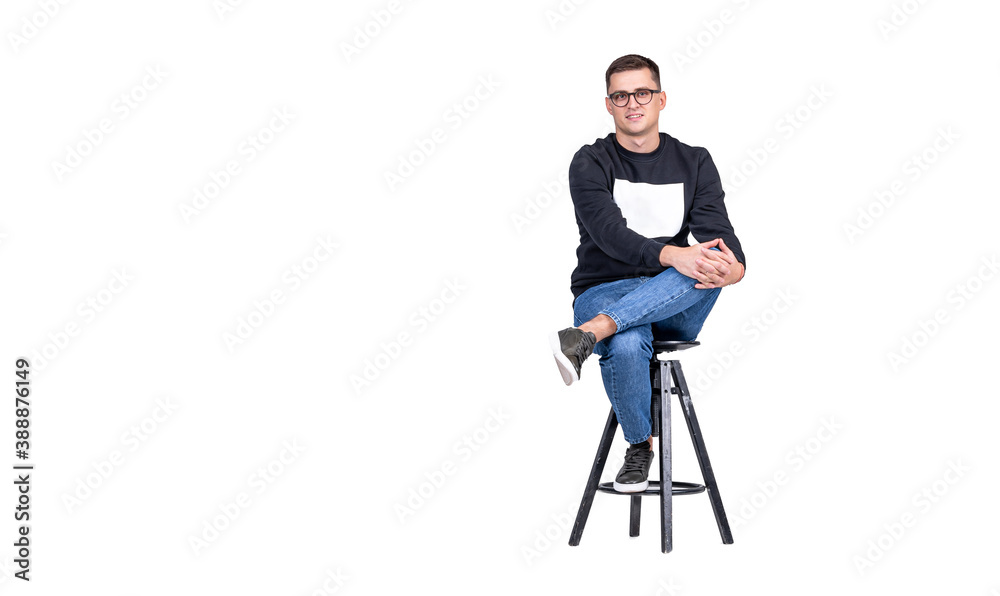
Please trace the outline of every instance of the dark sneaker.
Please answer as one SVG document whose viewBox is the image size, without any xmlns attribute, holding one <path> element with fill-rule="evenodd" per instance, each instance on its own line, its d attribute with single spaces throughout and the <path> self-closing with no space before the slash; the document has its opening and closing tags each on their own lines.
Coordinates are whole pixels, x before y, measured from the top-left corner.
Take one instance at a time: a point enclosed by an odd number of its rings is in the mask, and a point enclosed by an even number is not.
<svg viewBox="0 0 1000 596">
<path fill-rule="evenodd" d="M 648 489 L 648 474 L 653 457 L 652 445 L 647 441 L 637 444 L 630 444 L 626 451 L 624 463 L 613 484 L 615 490 L 621 492 L 640 492 Z"/>
<path fill-rule="evenodd" d="M 596 336 L 591 332 L 585 332 L 575 327 L 571 327 L 551 334 L 550 343 L 556 362 L 565 384 L 569 385 L 580 379 L 581 367 L 584 361 L 592 354 L 596 341 Z"/>
</svg>

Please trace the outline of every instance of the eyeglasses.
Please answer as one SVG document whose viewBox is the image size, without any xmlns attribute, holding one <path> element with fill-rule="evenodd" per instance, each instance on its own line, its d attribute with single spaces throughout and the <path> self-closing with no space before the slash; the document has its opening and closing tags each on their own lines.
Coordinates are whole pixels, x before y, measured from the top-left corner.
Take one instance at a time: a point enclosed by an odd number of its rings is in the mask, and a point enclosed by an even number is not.
<svg viewBox="0 0 1000 596">
<path fill-rule="evenodd" d="M 630 96 L 634 96 L 638 104 L 643 105 L 647 104 L 651 101 L 653 94 L 661 92 L 660 90 L 639 89 L 632 93 L 620 92 L 616 92 L 606 97 L 611 99 L 614 105 L 618 107 L 624 107 L 628 104 Z"/>
</svg>

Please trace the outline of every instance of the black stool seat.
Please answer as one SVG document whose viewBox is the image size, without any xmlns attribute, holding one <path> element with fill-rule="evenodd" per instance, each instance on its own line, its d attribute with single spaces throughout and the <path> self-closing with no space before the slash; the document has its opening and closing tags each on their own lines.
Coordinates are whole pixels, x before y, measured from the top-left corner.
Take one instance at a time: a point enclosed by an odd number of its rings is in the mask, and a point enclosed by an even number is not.
<svg viewBox="0 0 1000 596">
<path fill-rule="evenodd" d="M 657 355 L 686 349 L 700 345 L 698 341 L 663 340 L 652 342 L 653 353 L 650 358 L 651 412 L 651 436 L 660 438 L 658 453 L 660 480 L 648 480 L 648 487 L 642 492 L 628 493 L 615 490 L 612 482 L 599 482 L 619 423 L 613 408 L 611 408 L 571 534 L 569 544 L 575 547 L 579 544 L 596 492 L 631 496 L 629 534 L 634 537 L 639 535 L 641 496 L 659 496 L 661 550 L 665 553 L 672 551 L 672 496 L 707 492 L 723 543 L 732 545 L 733 539 L 704 441 L 680 362 L 676 360 L 660 360 Z M 705 484 L 675 481 L 672 477 L 671 418 L 670 400 L 674 394 L 679 400 Z"/>
<path fill-rule="evenodd" d="M 664 340 L 660 341 L 652 341 L 653 352 L 656 354 L 677 351 L 686 349 L 700 345 L 700 342 L 695 341 Z"/>
</svg>

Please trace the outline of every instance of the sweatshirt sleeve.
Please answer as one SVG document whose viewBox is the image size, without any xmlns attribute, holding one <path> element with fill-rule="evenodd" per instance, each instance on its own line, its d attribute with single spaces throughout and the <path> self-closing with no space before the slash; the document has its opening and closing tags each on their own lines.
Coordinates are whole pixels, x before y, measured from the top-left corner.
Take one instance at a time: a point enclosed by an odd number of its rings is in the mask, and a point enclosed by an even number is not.
<svg viewBox="0 0 1000 596">
<path fill-rule="evenodd" d="M 746 268 L 745 256 L 728 216 L 724 201 L 724 194 L 719 173 L 708 151 L 702 147 L 702 155 L 699 161 L 696 187 L 689 219 L 689 229 L 697 242 L 706 242 L 720 237 L 732 251 L 739 262 Z"/>
<path fill-rule="evenodd" d="M 573 158 L 569 171 L 569 185 L 577 216 L 591 238 L 602 251 L 613 258 L 632 265 L 650 268 L 660 267 L 659 256 L 665 244 L 646 237 L 628 228 L 620 209 L 613 199 L 610 175 L 587 148 L 582 148 Z"/>
</svg>

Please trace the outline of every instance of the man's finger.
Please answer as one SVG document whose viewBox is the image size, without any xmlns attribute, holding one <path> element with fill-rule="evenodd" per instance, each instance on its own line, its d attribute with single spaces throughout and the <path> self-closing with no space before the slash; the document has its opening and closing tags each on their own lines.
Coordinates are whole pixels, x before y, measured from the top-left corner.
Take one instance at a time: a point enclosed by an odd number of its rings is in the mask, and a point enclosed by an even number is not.
<svg viewBox="0 0 1000 596">
<path fill-rule="evenodd" d="M 712 260 L 698 259 L 695 265 L 702 267 L 702 270 L 707 274 L 715 274 L 721 277 L 728 275 L 729 267 L 726 262 Z"/>
<path fill-rule="evenodd" d="M 736 262 L 735 256 L 731 251 L 727 252 L 719 251 L 714 251 L 710 249 L 703 249 L 702 253 L 712 258 L 713 258 L 727 262 L 728 264 L 732 264 Z"/>
<path fill-rule="evenodd" d="M 724 275 L 723 277 L 713 270 L 704 268 L 700 269 L 696 267 L 694 271 L 696 281 L 697 281 L 703 284 L 712 285 L 724 279 Z"/>
<path fill-rule="evenodd" d="M 724 252 L 730 255 L 734 254 L 731 249 L 727 246 L 726 245 L 724 241 L 720 238 L 720 244 Z"/>
</svg>

